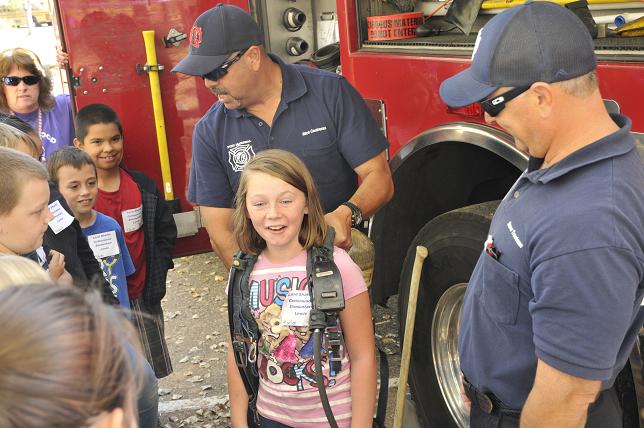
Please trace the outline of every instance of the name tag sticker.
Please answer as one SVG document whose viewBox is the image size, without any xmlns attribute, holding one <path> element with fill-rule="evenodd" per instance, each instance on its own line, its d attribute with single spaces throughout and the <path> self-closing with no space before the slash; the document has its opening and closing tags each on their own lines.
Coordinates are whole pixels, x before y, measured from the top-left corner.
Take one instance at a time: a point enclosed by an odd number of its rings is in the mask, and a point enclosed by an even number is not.
<svg viewBox="0 0 644 428">
<path fill-rule="evenodd" d="M 62 206 L 59 201 L 55 201 L 48 205 L 50 211 L 54 217 L 48 224 L 49 226 L 55 234 L 58 234 L 69 226 L 74 221 L 74 217 L 69 214 Z"/>
<path fill-rule="evenodd" d="M 132 232 L 138 230 L 143 224 L 142 206 L 133 209 L 122 211 L 122 217 L 123 221 L 124 231 L 126 233 Z"/>
<path fill-rule="evenodd" d="M 101 259 L 112 256 L 117 256 L 120 252 L 115 231 L 110 231 L 87 236 L 89 245 L 93 252 L 96 259 Z"/>
<path fill-rule="evenodd" d="M 283 304 L 282 311 L 282 324 L 288 326 L 304 327 L 309 325 L 309 317 L 312 306 L 308 290 L 293 290 L 288 293 Z"/>
</svg>

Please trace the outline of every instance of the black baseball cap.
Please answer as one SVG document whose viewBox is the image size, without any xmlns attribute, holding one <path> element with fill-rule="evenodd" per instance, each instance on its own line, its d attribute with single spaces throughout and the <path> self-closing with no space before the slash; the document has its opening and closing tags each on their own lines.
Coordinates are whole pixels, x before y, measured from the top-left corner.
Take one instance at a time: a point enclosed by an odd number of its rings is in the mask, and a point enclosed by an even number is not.
<svg viewBox="0 0 644 428">
<path fill-rule="evenodd" d="M 252 45 L 263 44 L 263 37 L 258 25 L 249 14 L 239 7 L 223 4 L 219 4 L 199 16 L 194 23 L 189 35 L 189 51 L 187 56 L 174 67 L 171 71 L 197 76 L 202 76 L 218 68 L 229 57 L 231 53 L 245 49 Z"/>
<path fill-rule="evenodd" d="M 480 101 L 493 93 L 500 87 L 511 87 L 528 86 L 536 82 L 552 83 L 571 79 L 588 73 L 595 69 L 597 65 L 592 38 L 581 20 L 573 13 L 564 7 L 550 2 L 536 1 L 513 7 L 495 16 L 479 31 L 470 67 L 443 82 L 440 87 L 440 96 L 447 105 L 454 107 L 460 107 Z"/>
</svg>

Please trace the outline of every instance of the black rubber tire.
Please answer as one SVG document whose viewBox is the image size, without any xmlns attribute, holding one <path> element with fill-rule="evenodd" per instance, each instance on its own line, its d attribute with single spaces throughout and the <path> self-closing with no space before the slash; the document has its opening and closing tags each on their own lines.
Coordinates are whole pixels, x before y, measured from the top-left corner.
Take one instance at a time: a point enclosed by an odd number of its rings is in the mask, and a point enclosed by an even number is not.
<svg viewBox="0 0 644 428">
<path fill-rule="evenodd" d="M 458 427 L 445 402 L 436 377 L 431 347 L 432 322 L 437 303 L 441 297 L 451 286 L 461 283 L 467 283 L 481 251 L 488 232 L 490 221 L 500 201 L 491 201 L 454 210 L 441 215 L 428 222 L 418 233 L 409 247 L 401 272 L 399 302 L 400 337 L 403 338 L 409 293 L 409 286 L 417 246 L 422 245 L 428 248 L 428 256 L 424 263 L 420 283 L 410 366 L 409 382 L 420 422 L 422 427 L 441 428 Z"/>
</svg>

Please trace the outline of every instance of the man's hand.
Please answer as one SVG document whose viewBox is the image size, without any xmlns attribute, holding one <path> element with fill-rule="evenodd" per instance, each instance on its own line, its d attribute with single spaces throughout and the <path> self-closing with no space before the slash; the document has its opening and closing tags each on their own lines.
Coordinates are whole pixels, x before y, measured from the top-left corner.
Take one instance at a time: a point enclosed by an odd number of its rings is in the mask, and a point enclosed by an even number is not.
<svg viewBox="0 0 644 428">
<path fill-rule="evenodd" d="M 335 230 L 335 236 L 334 245 L 335 245 L 347 251 L 351 248 L 352 243 L 351 236 L 351 209 L 345 205 L 341 205 L 335 210 L 325 215 L 325 219 L 328 225 L 333 227 Z"/>
<path fill-rule="evenodd" d="M 541 427 L 572 428 L 581 428 L 585 426 L 589 406 L 596 400 L 601 386 L 601 381 L 589 380 L 567 374 L 551 366 L 539 359 L 537 363 L 535 382 L 522 411 L 520 424 L 521 428 Z"/>
<path fill-rule="evenodd" d="M 471 414 L 471 401 L 465 392 L 464 385 L 462 381 L 461 380 L 460 387 L 460 393 L 463 404 L 466 409 L 469 415 L 470 412 Z"/>
</svg>

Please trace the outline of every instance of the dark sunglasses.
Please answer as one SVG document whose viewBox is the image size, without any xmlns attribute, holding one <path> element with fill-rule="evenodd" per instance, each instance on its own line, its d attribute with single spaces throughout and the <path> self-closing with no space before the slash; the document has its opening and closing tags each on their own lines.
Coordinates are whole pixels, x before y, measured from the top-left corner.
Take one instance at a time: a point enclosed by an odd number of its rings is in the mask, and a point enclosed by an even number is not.
<svg viewBox="0 0 644 428">
<path fill-rule="evenodd" d="M 507 103 L 513 99 L 517 97 L 528 90 L 532 86 L 526 86 L 522 87 L 518 87 L 511 89 L 504 93 L 492 98 L 479 102 L 480 105 L 487 114 L 493 117 L 497 116 L 504 108 Z"/>
<path fill-rule="evenodd" d="M 40 82 L 41 79 L 40 76 L 34 75 L 28 75 L 23 77 L 11 76 L 6 76 L 2 78 L 2 82 L 6 85 L 13 86 L 18 86 L 21 81 L 30 86 L 34 85 Z"/>
<path fill-rule="evenodd" d="M 242 50 L 234 57 L 226 61 L 216 69 L 202 76 L 201 78 L 215 81 L 220 79 L 224 77 L 228 73 L 228 69 L 234 64 L 240 60 L 241 58 L 250 47 L 249 47 Z"/>
</svg>

